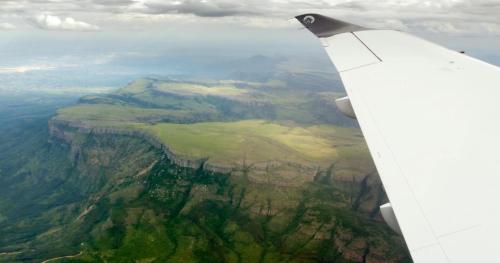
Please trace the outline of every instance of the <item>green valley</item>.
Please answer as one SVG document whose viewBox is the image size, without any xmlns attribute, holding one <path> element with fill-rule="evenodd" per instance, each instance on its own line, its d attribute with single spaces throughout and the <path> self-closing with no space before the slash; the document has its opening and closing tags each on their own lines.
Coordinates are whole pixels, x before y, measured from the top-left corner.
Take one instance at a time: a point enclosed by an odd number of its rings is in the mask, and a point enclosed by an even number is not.
<svg viewBox="0 0 500 263">
<path fill-rule="evenodd" d="M 386 226 L 379 216 L 378 207 L 387 200 L 361 133 L 354 122 L 342 116 L 335 108 L 333 101 L 342 94 L 325 90 L 302 90 L 287 85 L 280 81 L 256 82 L 228 81 L 192 81 L 140 79 L 112 93 L 81 97 L 75 105 L 60 108 L 54 116 L 48 114 L 34 118 L 33 122 L 18 121 L 9 134 L 16 141 L 0 140 L 0 146 L 7 150 L 0 155 L 0 262 L 118 262 L 400 262 L 409 260 L 403 241 Z M 9 149 L 9 143 L 17 143 L 18 147 Z M 17 162 L 15 156 L 26 156 Z"/>
</svg>

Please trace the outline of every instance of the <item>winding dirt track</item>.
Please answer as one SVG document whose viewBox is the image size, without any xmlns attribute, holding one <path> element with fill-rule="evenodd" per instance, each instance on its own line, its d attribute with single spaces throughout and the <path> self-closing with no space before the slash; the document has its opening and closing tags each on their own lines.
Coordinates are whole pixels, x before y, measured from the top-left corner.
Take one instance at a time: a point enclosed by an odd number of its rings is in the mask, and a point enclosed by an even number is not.
<svg viewBox="0 0 500 263">
<path fill-rule="evenodd" d="M 72 258 L 77 257 L 83 254 L 83 252 L 79 252 L 79 253 L 75 255 L 65 256 L 49 259 L 42 262 L 40 263 L 46 263 L 51 262 L 62 259 Z"/>
</svg>

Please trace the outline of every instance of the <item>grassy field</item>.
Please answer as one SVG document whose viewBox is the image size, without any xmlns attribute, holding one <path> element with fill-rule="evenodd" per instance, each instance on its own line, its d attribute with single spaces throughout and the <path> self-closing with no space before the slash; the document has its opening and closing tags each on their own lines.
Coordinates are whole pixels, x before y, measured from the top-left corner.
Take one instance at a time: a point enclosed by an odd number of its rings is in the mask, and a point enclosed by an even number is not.
<svg viewBox="0 0 500 263">
<path fill-rule="evenodd" d="M 147 86 L 148 87 L 151 83 L 151 81 L 147 79 L 140 79 L 130 83 L 130 84 L 120 89 L 117 93 L 120 94 L 139 94 L 144 92 Z"/>
<path fill-rule="evenodd" d="M 142 108 L 138 107 L 119 105 L 93 104 L 82 104 L 62 109 L 58 111 L 58 119 L 70 121 L 81 122 L 88 124 L 92 126 L 121 127 L 127 124 L 136 123 L 143 123 L 151 121 L 161 121 L 162 119 L 177 118 L 183 119 L 182 118 L 190 116 L 191 112 L 179 110 L 155 109 Z"/>
<path fill-rule="evenodd" d="M 216 122 L 189 124 L 175 124 L 165 123 L 141 126 L 141 128 L 151 133 L 171 148 L 174 152 L 184 155 L 199 157 L 207 157 L 218 163 L 240 163 L 244 160 L 249 163 L 255 163 L 275 160 L 296 162 L 306 164 L 329 165 L 340 156 L 339 152 L 343 153 L 350 150 L 347 148 L 363 148 L 363 140 L 356 136 L 357 130 L 329 125 L 302 127 L 291 124 L 282 124 L 259 120 L 247 120 L 249 121 L 225 122 Z M 362 149 L 366 152 L 366 148 Z"/>
<path fill-rule="evenodd" d="M 157 138 L 171 149 L 175 154 L 197 158 L 209 158 L 211 162 L 226 165 L 240 164 L 244 162 L 248 164 L 275 161 L 288 161 L 313 166 L 328 166 L 335 162 L 342 167 L 364 171 L 373 167 L 359 130 L 331 125 L 298 125 L 292 122 L 274 122 L 262 120 L 248 120 L 228 122 L 207 122 L 184 124 L 180 124 L 164 122 L 153 123 L 162 119 L 166 121 L 170 118 L 182 119 L 188 117 L 190 113 L 160 109 L 149 109 L 115 105 L 80 105 L 74 107 L 63 109 L 59 111 L 57 119 L 83 123 L 86 127 L 131 129 L 143 131 Z"/>
<path fill-rule="evenodd" d="M 373 171 L 373 166 L 359 129 L 339 126 L 319 120 L 317 116 L 337 116 L 326 107 L 340 95 L 334 92 L 320 92 L 321 101 L 309 101 L 302 91 L 288 90 L 284 86 L 276 89 L 265 87 L 279 84 L 263 83 L 258 87 L 252 83 L 247 84 L 226 82 L 203 84 L 188 82 L 162 81 L 147 79 L 141 79 L 131 83 L 110 96 L 95 96 L 84 98 L 80 104 L 59 110 L 56 119 L 85 125 L 85 127 L 134 129 L 146 132 L 159 139 L 175 153 L 184 156 L 199 158 L 209 158 L 210 162 L 223 165 L 250 164 L 274 161 L 295 162 L 303 165 L 327 167 L 334 163 L 348 176 Z M 235 102 L 230 99 L 239 97 Z"/>
<path fill-rule="evenodd" d="M 249 92 L 244 89 L 239 89 L 229 85 L 225 86 L 218 86 L 210 87 L 196 84 L 184 83 L 162 83 L 156 86 L 156 90 L 165 92 L 169 92 L 181 95 L 204 95 L 236 97 L 245 94 Z"/>
</svg>

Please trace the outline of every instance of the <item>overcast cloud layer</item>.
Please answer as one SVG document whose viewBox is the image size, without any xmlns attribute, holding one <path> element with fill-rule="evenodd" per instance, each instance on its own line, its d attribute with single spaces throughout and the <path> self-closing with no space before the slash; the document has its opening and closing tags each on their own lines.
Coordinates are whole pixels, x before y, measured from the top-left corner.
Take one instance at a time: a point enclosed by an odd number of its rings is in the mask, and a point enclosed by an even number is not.
<svg viewBox="0 0 500 263">
<path fill-rule="evenodd" d="M 226 0 L 57 0 L 8 0 L 0 2 L 0 30 L 25 29 L 31 27 L 53 30 L 69 30 L 84 31 L 101 29 L 106 30 L 117 27 L 126 28 L 138 28 L 150 26 L 155 23 L 230 23 L 253 27 L 290 27 L 287 19 L 299 14 L 309 12 L 318 12 L 357 22 L 366 26 L 432 33 L 443 33 L 453 35 L 500 35 L 500 0 L 434 0 L 430 1 L 404 0 L 354 0 L 350 1 L 332 0 L 249 0 L 242 1 Z"/>
<path fill-rule="evenodd" d="M 500 0 L 272 0 L 24 0 L 0 0 L 0 86 L 19 87 L 44 85 L 55 86 L 81 85 L 85 86 L 100 85 L 120 86 L 131 80 L 142 76 L 199 75 L 207 74 L 220 63 L 231 63 L 259 55 L 263 55 L 269 58 L 287 58 L 287 67 L 300 69 L 304 66 L 322 69 L 332 66 L 318 40 L 291 18 L 302 13 L 320 13 L 367 27 L 408 31 L 454 50 L 465 51 L 470 55 L 500 66 Z"/>
</svg>

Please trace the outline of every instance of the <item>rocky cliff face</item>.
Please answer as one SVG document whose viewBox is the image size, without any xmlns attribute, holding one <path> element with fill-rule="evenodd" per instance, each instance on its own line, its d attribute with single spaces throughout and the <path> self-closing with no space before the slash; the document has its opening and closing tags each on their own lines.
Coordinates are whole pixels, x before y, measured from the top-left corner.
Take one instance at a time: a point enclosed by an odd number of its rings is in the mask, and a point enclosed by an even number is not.
<svg viewBox="0 0 500 263">
<path fill-rule="evenodd" d="M 335 176 L 335 166 L 326 169 L 278 161 L 249 165 L 244 163 L 230 167 L 222 166 L 205 159 L 192 159 L 172 153 L 168 147 L 147 134 L 135 131 L 115 129 L 95 129 L 81 125 L 52 120 L 49 128 L 54 142 L 68 145 L 70 157 L 80 174 L 74 180 L 88 197 L 76 206 L 68 225 L 57 231 L 52 230 L 44 233 L 38 242 L 54 245 L 53 240 L 71 240 L 71 250 L 59 243 L 55 246 L 68 254 L 80 252 L 83 243 L 84 260 L 91 262 L 103 258 L 109 261 L 152 259 L 164 262 L 206 262 L 212 260 L 247 262 L 287 261 L 298 262 L 362 262 L 398 262 L 407 258 L 403 244 L 378 218 L 378 206 L 383 203 L 385 196 L 376 175 L 369 175 L 349 181 Z M 141 247 L 141 252 L 131 248 Z"/>
<path fill-rule="evenodd" d="M 53 138 L 57 138 L 62 140 L 70 146 L 72 157 L 78 156 L 81 150 L 81 138 L 90 135 L 112 135 L 127 136 L 144 140 L 148 144 L 160 151 L 172 162 L 180 167 L 194 169 L 196 170 L 201 169 L 208 172 L 227 174 L 233 173 L 238 174 L 244 173 L 249 180 L 255 183 L 268 183 L 274 185 L 287 187 L 288 186 L 298 187 L 306 183 L 316 181 L 328 174 L 332 174 L 330 180 L 339 186 L 350 190 L 356 203 L 356 208 L 372 217 L 376 217 L 376 213 L 382 202 L 386 200 L 384 192 L 378 177 L 376 174 L 368 174 L 361 177 L 348 179 L 336 177 L 334 171 L 334 167 L 324 170 L 316 166 L 309 166 L 293 162 L 279 161 L 270 161 L 261 163 L 251 164 L 240 163 L 230 166 L 216 163 L 207 158 L 198 159 L 177 154 L 171 150 L 168 145 L 163 144 L 160 140 L 149 134 L 144 132 L 128 129 L 104 128 L 95 128 L 86 126 L 83 124 L 52 119 L 49 123 L 49 131 Z"/>
<path fill-rule="evenodd" d="M 163 144 L 159 140 L 147 133 L 129 129 L 105 128 L 100 128 L 90 127 L 80 123 L 62 121 L 60 120 L 52 119 L 49 123 L 49 133 L 55 138 L 61 139 L 71 146 L 71 150 L 72 154 L 79 154 L 81 141 L 77 139 L 82 136 L 93 134 L 96 135 L 116 135 L 127 136 L 141 139 L 150 145 L 163 152 L 171 161 L 180 166 L 193 169 L 198 169 L 204 165 L 207 160 L 206 158 L 198 159 L 191 158 L 187 156 L 183 156 L 176 154 L 170 150 L 168 146 Z M 224 172 L 228 172 L 225 167 L 218 168 L 215 164 L 208 167 L 212 171 L 217 172 L 221 170 Z"/>
</svg>

